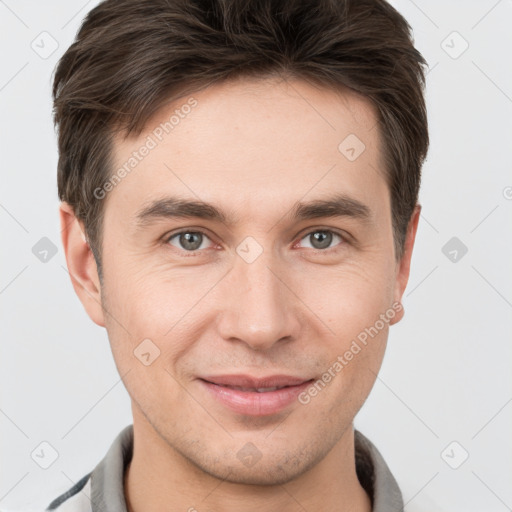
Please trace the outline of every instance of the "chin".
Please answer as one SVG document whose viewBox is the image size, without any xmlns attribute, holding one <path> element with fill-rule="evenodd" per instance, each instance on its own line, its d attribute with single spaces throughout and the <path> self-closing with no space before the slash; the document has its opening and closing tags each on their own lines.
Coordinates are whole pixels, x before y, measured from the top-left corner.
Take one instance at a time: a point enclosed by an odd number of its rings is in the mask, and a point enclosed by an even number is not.
<svg viewBox="0 0 512 512">
<path fill-rule="evenodd" d="M 207 468 L 200 468 L 205 472 L 216 478 L 229 483 L 244 485 L 269 486 L 283 485 L 295 479 L 305 472 L 307 468 L 301 468 L 297 467 L 291 468 L 284 468 L 278 465 L 273 465 L 268 463 L 257 468 L 243 468 L 238 464 L 232 465 L 228 465 L 222 470 L 217 466 L 214 471 Z"/>
<path fill-rule="evenodd" d="M 292 453 L 288 452 L 266 451 L 260 452 L 249 442 L 237 451 L 233 459 L 233 452 L 215 453 L 210 453 L 205 457 L 204 451 L 199 458 L 199 453 L 189 454 L 187 459 L 201 471 L 217 479 L 227 482 L 244 485 L 272 486 L 285 484 L 296 479 L 305 473 L 323 459 L 324 453 L 306 453 L 301 448 Z"/>
</svg>

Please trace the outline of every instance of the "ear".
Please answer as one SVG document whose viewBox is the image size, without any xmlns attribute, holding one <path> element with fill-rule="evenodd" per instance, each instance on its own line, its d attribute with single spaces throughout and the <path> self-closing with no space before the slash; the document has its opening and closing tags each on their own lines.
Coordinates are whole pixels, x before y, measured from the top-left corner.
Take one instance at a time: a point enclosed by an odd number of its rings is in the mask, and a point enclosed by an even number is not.
<svg viewBox="0 0 512 512">
<path fill-rule="evenodd" d="M 410 271 L 410 264 L 421 210 L 421 205 L 417 204 L 415 207 L 410 219 L 407 230 L 404 246 L 404 252 L 402 258 L 397 264 L 397 268 L 395 282 L 394 299 L 394 303 L 401 303 L 402 297 L 408 282 Z M 390 326 L 400 321 L 404 315 L 403 305 L 390 323 Z"/>
<path fill-rule="evenodd" d="M 61 202 L 59 209 L 61 232 L 61 237 L 68 269 L 73 287 L 90 318 L 100 326 L 105 327 L 104 315 L 101 300 L 101 288 L 95 259 L 85 236 L 85 231 L 81 222 L 77 219 L 71 206 L 65 202 Z"/>
</svg>

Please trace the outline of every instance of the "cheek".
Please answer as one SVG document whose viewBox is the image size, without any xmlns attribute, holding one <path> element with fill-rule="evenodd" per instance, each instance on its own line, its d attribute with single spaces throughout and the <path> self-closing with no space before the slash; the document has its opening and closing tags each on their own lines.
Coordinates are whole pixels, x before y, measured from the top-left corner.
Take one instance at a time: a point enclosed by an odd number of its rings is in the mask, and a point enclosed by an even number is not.
<svg viewBox="0 0 512 512">
<path fill-rule="evenodd" d="M 372 387 L 383 360 L 390 324 L 397 313 L 392 306 L 393 294 L 393 284 L 392 263 L 383 259 L 370 265 L 346 267 L 342 270 L 309 277 L 304 281 L 302 291 L 304 301 L 330 330 L 330 335 L 323 338 L 323 346 L 328 361 L 325 378 L 331 379 L 335 400 L 338 405 L 347 399 L 354 400 L 354 407 L 365 399 Z"/>
<path fill-rule="evenodd" d="M 186 332 L 190 327 L 186 321 L 179 321 L 187 308 L 188 300 L 184 300 L 183 295 L 167 283 L 158 282 L 150 276 L 144 277 L 132 273 L 128 275 L 118 269 L 117 274 L 111 273 L 109 283 L 105 282 L 105 305 L 110 313 L 107 329 L 112 352 L 117 368 L 130 395 L 151 417 L 157 417 L 159 413 L 160 399 L 177 400 L 181 389 L 177 383 L 172 361 L 179 359 L 188 346 Z"/>
<path fill-rule="evenodd" d="M 314 273 L 304 273 L 301 282 L 301 297 L 311 310 L 330 327 L 336 338 L 346 340 L 357 335 L 363 329 L 372 326 L 381 314 L 385 313 L 391 306 L 393 298 L 393 267 L 388 261 L 376 261 L 371 265 L 351 265 L 336 270 L 330 269 L 322 269 Z"/>
<path fill-rule="evenodd" d="M 139 336 L 159 336 L 171 329 L 178 319 L 184 315 L 199 298 L 203 287 L 201 283 L 204 279 L 185 279 L 177 273 L 166 269 L 154 268 L 148 271 L 142 263 L 123 266 L 119 265 L 111 276 L 110 285 L 112 298 L 111 307 L 126 323 L 127 329 Z"/>
<path fill-rule="evenodd" d="M 142 266 L 131 265 L 123 268 L 119 264 L 114 270 L 111 266 L 108 282 L 105 280 L 105 287 L 108 291 L 108 309 L 111 314 L 107 327 L 114 356 L 125 367 L 133 361 L 134 353 L 142 342 L 149 339 L 157 347 L 152 349 L 160 355 L 154 364 L 160 366 L 180 358 L 190 347 L 190 340 L 198 337 L 207 320 L 207 312 L 203 309 L 206 302 L 202 300 L 220 279 L 216 272 L 205 273 L 164 268 L 155 267 L 148 271 Z M 152 345 L 146 342 L 151 350 Z M 204 315 L 197 316 L 202 311 Z"/>
</svg>

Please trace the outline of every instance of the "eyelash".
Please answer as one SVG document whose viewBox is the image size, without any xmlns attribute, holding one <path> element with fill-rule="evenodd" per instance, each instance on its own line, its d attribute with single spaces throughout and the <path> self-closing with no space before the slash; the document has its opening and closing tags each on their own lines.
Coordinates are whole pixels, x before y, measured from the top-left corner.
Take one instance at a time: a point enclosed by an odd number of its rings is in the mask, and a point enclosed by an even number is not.
<svg viewBox="0 0 512 512">
<path fill-rule="evenodd" d="M 313 251 L 315 253 L 330 253 L 341 249 L 340 245 L 348 244 L 348 237 L 337 231 L 330 228 L 316 228 L 307 232 L 298 239 L 298 243 L 308 236 L 318 232 L 329 233 L 339 236 L 342 240 L 337 245 L 324 249 L 319 249 L 309 248 L 309 251 Z M 171 239 L 183 233 L 197 233 L 206 237 L 212 241 L 208 234 L 200 229 L 193 229 L 184 229 L 177 232 L 166 235 L 164 237 L 163 243 L 168 246 Z M 197 249 L 193 251 L 188 251 L 172 246 L 171 247 L 182 253 L 186 253 L 186 257 L 197 256 L 207 249 Z"/>
</svg>

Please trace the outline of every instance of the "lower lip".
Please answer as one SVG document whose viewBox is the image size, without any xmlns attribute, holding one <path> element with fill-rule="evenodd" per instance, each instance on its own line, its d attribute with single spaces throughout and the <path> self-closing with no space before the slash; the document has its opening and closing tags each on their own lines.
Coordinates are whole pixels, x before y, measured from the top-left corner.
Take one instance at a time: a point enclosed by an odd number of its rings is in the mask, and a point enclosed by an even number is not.
<svg viewBox="0 0 512 512">
<path fill-rule="evenodd" d="M 201 382 L 217 400 L 233 411 L 240 414 L 255 416 L 264 416 L 278 413 L 297 400 L 299 394 L 312 384 L 312 380 L 305 382 L 302 384 L 283 388 L 274 391 L 262 392 L 244 391 L 233 389 L 219 385 L 200 379 Z"/>
</svg>

